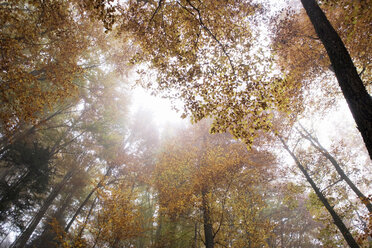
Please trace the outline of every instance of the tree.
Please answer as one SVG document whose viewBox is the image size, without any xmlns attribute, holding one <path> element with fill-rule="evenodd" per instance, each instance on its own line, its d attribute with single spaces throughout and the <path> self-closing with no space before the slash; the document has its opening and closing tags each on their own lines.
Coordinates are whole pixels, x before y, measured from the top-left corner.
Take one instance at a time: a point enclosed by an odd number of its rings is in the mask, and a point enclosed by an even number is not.
<svg viewBox="0 0 372 248">
<path fill-rule="evenodd" d="M 154 185 L 158 193 L 159 202 L 161 213 L 169 217 L 172 222 L 185 218 L 193 220 L 190 228 L 194 229 L 194 223 L 201 223 L 203 230 L 203 243 L 208 247 L 219 245 L 226 246 L 230 245 L 239 247 L 252 246 L 259 246 L 265 243 L 266 235 L 270 229 L 270 223 L 262 217 L 261 212 L 265 205 L 260 192 L 263 188 L 269 174 L 264 172 L 264 168 L 272 162 L 270 154 L 264 151 L 253 150 L 248 152 L 244 146 L 225 134 L 210 136 L 207 132 L 208 123 L 201 123 L 180 137 L 165 146 L 165 150 L 160 155 L 154 171 Z"/>
<path fill-rule="evenodd" d="M 101 191 L 99 195 L 100 201 L 100 205 L 98 210 L 96 213 L 96 222 L 90 224 L 99 227 L 94 229 L 99 232 L 93 232 L 94 242 L 97 244 L 107 244 L 111 247 L 117 247 L 129 240 L 141 235 L 142 231 L 140 223 L 141 219 L 141 213 L 138 208 L 139 206 L 135 203 L 136 195 L 133 183 L 128 180 L 127 182 L 116 185 L 106 192 Z"/>
<path fill-rule="evenodd" d="M 84 188 L 91 177 L 86 178 L 86 172 L 95 166 L 120 160 L 121 153 L 118 152 L 121 148 L 124 131 L 127 97 L 125 97 L 125 93 L 118 85 L 119 80 L 110 74 L 108 70 L 104 72 L 97 67 L 94 72 L 86 76 L 87 80 L 86 85 L 90 87 L 85 87 L 79 92 L 81 97 L 81 106 L 75 106 L 71 108 L 68 114 L 59 116 L 46 124 L 39 130 L 34 135 L 51 147 L 47 150 L 55 160 L 53 165 L 58 175 L 54 180 L 54 188 L 47 187 L 43 190 L 49 191 L 49 196 L 46 197 L 40 207 L 27 227 L 18 238 L 13 245 L 15 247 L 21 247 L 25 245 L 41 221 L 47 217 L 47 212 L 51 207 L 57 198 L 65 192 L 64 187 L 68 190 L 72 180 L 78 180 L 76 177 L 80 179 L 81 184 L 75 188 Z M 62 177 L 59 183 L 58 176 Z M 25 158 L 25 153 L 20 156 Z M 93 176 L 98 174 L 91 172 Z M 63 211 L 59 214 L 63 217 Z M 60 217 L 58 221 L 63 222 Z M 37 169 L 41 164 L 37 164 Z"/>
<path fill-rule="evenodd" d="M 131 38 L 138 46 L 137 54 L 132 59 L 132 63 L 148 65 L 149 69 L 140 70 L 141 82 L 147 87 L 158 93 L 163 94 L 173 99 L 180 99 L 184 102 L 183 116 L 190 115 L 193 122 L 197 122 L 205 117 L 213 117 L 214 121 L 211 131 L 214 133 L 230 131 L 234 137 L 242 139 L 249 147 L 259 130 L 267 130 L 271 127 L 272 109 L 278 109 L 284 112 L 297 111 L 300 100 L 297 96 L 298 86 L 274 73 L 272 69 L 272 59 L 264 56 L 263 48 L 252 49 L 254 45 L 260 45 L 252 24 L 254 17 L 264 12 L 263 8 L 249 1 L 237 1 L 227 4 L 223 2 L 186 0 L 182 1 L 161 1 L 132 1 L 117 5 L 104 1 L 91 1 L 86 7 L 97 18 L 103 20 L 107 28 L 123 34 L 124 42 Z M 147 75 L 151 80 L 145 81 Z M 158 78 L 155 83 L 153 77 Z"/>
<path fill-rule="evenodd" d="M 340 36 L 335 30 L 315 0 L 302 0 L 302 4 L 315 30 L 316 36 L 313 32 L 302 15 L 293 15 L 288 18 L 297 19 L 297 22 L 292 20 L 286 20 L 291 24 L 281 23 L 289 28 L 280 35 L 277 40 L 279 51 L 282 51 L 291 62 L 284 62 L 285 65 L 291 64 L 283 70 L 289 70 L 295 79 L 305 80 L 297 77 L 299 76 L 307 78 L 312 73 L 312 79 L 326 68 L 330 68 L 334 71 L 340 88 L 346 100 L 369 153 L 372 158 L 372 132 L 371 127 L 372 111 L 372 100 L 360 76 L 362 73 L 367 83 L 370 78 L 370 68 L 368 55 L 369 45 L 365 43 L 363 33 L 370 32 L 370 28 L 367 24 L 369 21 L 368 8 L 363 1 L 356 1 L 352 3 L 345 1 L 326 1 L 324 5 L 338 29 Z M 349 53 L 341 39 L 340 34 L 346 40 L 356 62 L 360 67 L 361 72 L 359 76 Z M 319 39 L 325 48 L 331 63 L 325 58 L 325 54 L 323 48 L 315 41 Z M 302 46 L 307 43 L 310 47 Z M 302 43 L 301 47 L 295 47 Z"/>
<path fill-rule="evenodd" d="M 157 80 L 156 91 L 172 92 L 168 95 L 184 100 L 184 114 L 190 114 L 195 122 L 205 117 L 213 117 L 215 121 L 211 130 L 214 133 L 228 130 L 237 138 L 243 139 L 249 146 L 259 130 L 270 130 L 272 116 L 270 112 L 276 109 L 286 112 L 299 110 L 297 104 L 302 102 L 299 93 L 301 87 L 298 83 L 274 74 L 270 67 L 270 59 L 265 60 L 262 56 L 252 56 L 250 49 L 254 43 L 254 37 L 246 29 L 252 26 L 251 17 L 260 10 L 256 4 L 237 2 L 220 5 L 212 1 L 199 2 L 190 0 L 171 2 L 159 0 L 158 2 L 132 2 L 116 5 L 100 1 L 88 4 L 88 9 L 94 9 L 95 15 L 105 23 L 106 28 L 118 29 L 122 32 L 128 31 L 138 43 L 141 49 L 133 61 L 150 62 L 150 67 L 156 70 Z M 371 117 L 372 101 L 364 86 L 342 41 L 327 19 L 315 0 L 304 0 L 302 3 L 330 57 L 337 79 L 371 156 L 372 152 L 370 121 Z M 146 87 L 152 87 L 150 82 Z"/>
<path fill-rule="evenodd" d="M 50 179 L 54 173 L 51 164 L 51 155 L 49 149 L 43 147 L 35 141 L 32 145 L 28 142 L 22 143 L 18 142 L 13 144 L 1 158 L 2 166 L 1 165 L 2 172 L 0 198 L 0 221 L 3 223 L 11 218 L 13 222 L 23 228 L 22 216 L 27 210 L 32 209 L 35 204 L 40 200 L 40 195 L 46 192 Z"/>
<path fill-rule="evenodd" d="M 336 212 L 322 192 L 321 192 L 319 188 L 309 174 L 307 170 L 302 164 L 296 156 L 290 149 L 285 141 L 279 135 L 279 138 L 284 148 L 291 156 L 295 162 L 298 168 L 299 168 L 314 191 L 316 195 L 332 217 L 333 220 L 335 225 L 336 225 L 346 241 L 350 247 L 359 247 L 358 243 L 356 241 L 340 217 Z"/>
</svg>

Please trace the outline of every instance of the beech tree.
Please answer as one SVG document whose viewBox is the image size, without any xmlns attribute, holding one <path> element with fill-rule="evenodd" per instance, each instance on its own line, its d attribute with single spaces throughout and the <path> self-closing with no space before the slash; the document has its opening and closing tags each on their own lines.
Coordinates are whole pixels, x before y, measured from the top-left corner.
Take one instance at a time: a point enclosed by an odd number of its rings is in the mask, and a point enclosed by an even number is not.
<svg viewBox="0 0 372 248">
<path fill-rule="evenodd" d="M 95 15 L 103 21 L 107 29 L 115 28 L 120 32 L 129 31 L 138 43 L 140 49 L 138 55 L 133 58 L 133 62 L 150 62 L 150 68 L 154 68 L 157 78 L 156 91 L 168 91 L 170 96 L 180 98 L 185 102 L 184 115 L 191 115 L 193 121 L 198 121 L 205 117 L 214 117 L 214 123 L 211 129 L 213 133 L 229 130 L 236 138 L 240 138 L 249 145 L 259 129 L 268 130 L 271 126 L 271 111 L 277 109 L 285 112 L 299 110 L 297 104 L 302 102 L 299 96 L 301 85 L 275 74 L 270 69 L 270 59 L 265 61 L 261 56 L 252 56 L 251 50 L 255 37 L 249 32 L 253 18 L 262 15 L 262 9 L 251 2 L 236 2 L 221 6 L 213 1 L 196 2 L 190 0 L 171 2 L 161 0 L 152 2 L 130 2 L 117 5 L 99 1 L 87 5 L 87 9 L 94 9 Z M 319 37 L 326 49 L 332 63 L 337 79 L 371 156 L 372 144 L 370 124 L 372 100 L 365 88 L 342 41 L 318 5 L 315 0 L 303 0 L 302 3 Z M 155 86 L 150 82 L 147 87 Z"/>
<path fill-rule="evenodd" d="M 323 12 L 317 4 L 315 0 L 301 0 L 302 3 L 310 19 L 319 38 L 322 42 L 326 50 L 331 62 L 340 87 L 345 98 L 366 146 L 372 160 L 372 99 L 366 89 L 342 40 L 330 23 Z"/>
<path fill-rule="evenodd" d="M 0 222 L 4 245 L 8 236 L 17 236 L 11 247 L 37 246 L 84 247 L 223 247 L 334 246 L 348 244 L 352 247 L 367 244 L 368 240 L 357 239 L 357 234 L 370 235 L 370 225 L 361 215 L 372 209 L 367 187 L 369 179 L 361 176 L 353 162 L 344 167 L 340 162 L 345 158 L 351 159 L 357 152 L 346 154 L 342 145 L 327 149 L 307 131 L 301 129 L 297 152 L 281 137 L 283 129 L 290 129 L 306 108 L 309 86 L 316 87 L 320 79 L 331 79 L 334 72 L 371 156 L 371 99 L 366 89 L 371 74 L 369 42 L 363 36 L 370 31 L 369 5 L 364 1 L 352 3 L 342 0 L 321 1 L 320 8 L 315 0 L 301 0 L 305 10 L 280 16 L 273 36 L 264 34 L 270 10 L 261 2 L 246 0 L 228 1 L 202 0 L 135 0 L 121 1 L 103 0 L 81 1 L 16 0 L 0 2 L 0 122 Z M 127 87 L 131 68 L 137 68 L 136 82 L 159 95 L 184 102 L 182 117 L 189 117 L 195 125 L 176 132 L 174 137 L 163 133 L 164 141 L 159 143 L 157 129 L 146 111 L 140 111 L 129 119 Z M 273 141 L 278 137 L 314 191 L 301 183 L 298 176 L 287 178 L 288 170 L 280 174 L 274 154 L 277 150 Z M 277 117 L 282 117 L 279 125 L 274 126 Z M 323 89 L 329 90 L 330 80 Z"/>
<path fill-rule="evenodd" d="M 183 145 L 177 145 L 173 142 L 165 147 L 165 151 L 161 153 L 154 172 L 155 188 L 158 192 L 160 212 L 169 216 L 171 221 L 177 221 L 178 218 L 187 216 L 202 225 L 203 241 L 206 247 L 224 246 L 231 245 L 239 247 L 250 246 L 257 246 L 265 244 L 266 234 L 271 229 L 269 220 L 265 220 L 261 213 L 265 205 L 260 194 L 255 189 L 263 190 L 267 175 L 262 169 L 274 162 L 270 158 L 270 154 L 264 151 L 253 151 L 247 152 L 244 146 L 230 139 L 223 134 L 211 136 L 207 131 L 208 123 L 200 123 L 181 137 Z"/>
<path fill-rule="evenodd" d="M 372 32 L 368 23 L 371 16 L 365 11 L 368 11 L 367 3 L 355 1 L 351 3 L 347 1 L 327 1 L 324 5 L 329 12 L 331 17 L 336 24 L 337 30 L 333 27 L 322 10 L 318 5 L 316 0 L 301 0 L 307 15 L 310 19 L 312 26 L 306 25 L 307 20 L 301 20 L 297 23 L 290 20 L 292 17 L 296 18 L 296 15 L 287 17 L 287 21 L 292 24 L 287 27 L 294 27 L 294 30 L 282 33 L 278 41 L 279 49 L 285 53 L 287 59 L 294 55 L 289 63 L 285 62 L 286 65 L 291 64 L 283 70 L 289 70 L 295 81 L 302 78 L 298 78 L 298 74 L 308 76 L 309 73 L 320 72 L 319 68 L 329 68 L 335 73 L 339 86 L 352 114 L 363 139 L 370 156 L 372 159 L 372 131 L 371 127 L 372 111 L 372 99 L 365 86 L 369 84 L 370 79 L 369 50 L 370 46 L 364 42 L 364 33 Z M 340 36 L 342 35 L 353 55 L 356 64 L 360 66 L 360 73 L 358 73 L 353 61 Z M 328 55 L 329 60 L 325 58 L 324 50 L 313 40 L 320 40 L 324 47 Z M 304 44 L 308 43 L 311 47 L 303 46 L 295 48 L 301 43 Z M 285 33 L 289 34 L 289 38 L 282 35 Z M 361 76 L 365 78 L 365 83 L 361 80 Z M 295 25 L 302 25 L 302 29 L 298 30 L 299 26 Z M 282 22 L 284 26 L 288 25 Z"/>
<path fill-rule="evenodd" d="M 283 139 L 283 138 L 279 137 L 280 140 L 283 145 L 284 149 L 289 153 L 295 162 L 298 168 L 299 168 L 314 191 L 316 195 L 332 217 L 333 220 L 335 225 L 336 225 L 343 236 L 347 243 L 350 247 L 359 247 L 359 246 L 355 239 L 348 228 L 346 226 L 341 217 L 339 216 L 331 205 L 329 201 L 324 195 L 311 177 L 305 166 L 303 165 L 297 157 L 291 150 Z"/>
</svg>

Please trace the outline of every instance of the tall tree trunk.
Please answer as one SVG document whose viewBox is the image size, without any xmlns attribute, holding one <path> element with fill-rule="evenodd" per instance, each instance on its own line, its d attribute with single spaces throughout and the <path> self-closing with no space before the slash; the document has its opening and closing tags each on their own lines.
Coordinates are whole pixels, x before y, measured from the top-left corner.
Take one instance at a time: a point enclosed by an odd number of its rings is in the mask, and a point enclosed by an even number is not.
<svg viewBox="0 0 372 248">
<path fill-rule="evenodd" d="M 66 233 L 70 230 L 69 229 L 75 220 L 77 216 L 78 216 L 85 205 L 86 205 L 93 194 L 97 189 L 99 187 L 96 187 L 91 190 L 91 191 L 87 196 L 84 201 L 80 204 L 79 208 L 75 211 L 75 213 L 66 226 L 64 230 Z"/>
<path fill-rule="evenodd" d="M 290 154 L 294 161 L 305 177 L 307 181 L 308 181 L 315 192 L 318 198 L 323 204 L 331 215 L 333 219 L 334 223 L 338 228 L 346 241 L 350 247 L 354 248 L 358 248 L 359 246 L 345 225 L 342 220 L 335 211 L 326 198 L 319 189 L 308 173 L 307 171 L 295 155 L 289 148 L 285 142 L 280 136 L 279 138 L 281 142 L 282 142 L 283 146 L 288 153 Z"/>
<path fill-rule="evenodd" d="M 205 242 L 206 248 L 213 248 L 214 246 L 214 240 L 213 229 L 211 221 L 210 211 L 206 197 L 206 192 L 204 189 L 202 192 L 202 202 L 203 222 L 204 228 Z"/>
<path fill-rule="evenodd" d="M 96 196 L 92 203 L 88 213 L 86 217 L 85 216 L 85 220 L 79 232 L 78 237 L 81 238 L 83 234 L 85 228 L 88 223 L 90 217 L 97 201 L 98 197 Z"/>
<path fill-rule="evenodd" d="M 66 210 L 71 204 L 73 197 L 79 188 L 74 185 L 73 184 L 66 196 L 60 203 L 56 204 L 60 206 L 56 212 L 46 219 L 44 229 L 40 236 L 33 240 L 28 247 L 32 248 L 36 247 L 41 248 L 58 247 L 60 241 L 57 236 L 57 234 L 54 227 L 53 223 L 54 219 L 60 227 L 64 226 L 66 222 L 65 218 Z"/>
<path fill-rule="evenodd" d="M 198 248 L 198 222 L 195 222 L 194 229 L 194 240 L 192 248 Z"/>
<path fill-rule="evenodd" d="M 369 213 L 372 213 L 372 205 L 368 198 L 362 193 L 359 189 L 350 179 L 345 173 L 344 171 L 334 157 L 321 145 L 318 140 L 317 140 L 313 137 L 311 135 L 303 126 L 302 128 L 306 133 L 306 135 L 300 132 L 303 137 L 310 141 L 310 142 L 314 148 L 315 148 L 327 158 L 332 164 L 340 176 L 349 186 L 353 191 L 359 198 L 366 207 L 368 209 Z"/>
<path fill-rule="evenodd" d="M 301 0 L 303 6 L 312 23 L 319 38 L 322 42 L 328 54 L 338 81 L 340 87 L 359 130 L 369 153 L 371 160 L 372 158 L 372 100 L 356 70 L 351 58 L 340 37 L 332 26 L 315 0 Z"/>
<path fill-rule="evenodd" d="M 106 177 L 107 177 L 110 175 L 113 168 L 112 166 L 109 166 L 105 175 L 98 183 L 90 192 L 85 199 L 80 205 L 71 219 L 67 225 L 64 230 L 66 233 L 70 230 L 69 229 L 75 220 L 76 218 L 80 213 L 83 208 L 88 202 L 91 197 L 97 189 L 103 186 L 103 183 Z"/>
<path fill-rule="evenodd" d="M 69 170 L 64 177 L 61 182 L 56 185 L 50 194 L 46 199 L 43 204 L 39 210 L 33 218 L 30 223 L 26 229 L 14 242 L 11 247 L 14 248 L 20 248 L 24 247 L 37 226 L 54 200 L 59 194 L 62 189 L 72 176 L 74 171 L 75 170 Z"/>
</svg>

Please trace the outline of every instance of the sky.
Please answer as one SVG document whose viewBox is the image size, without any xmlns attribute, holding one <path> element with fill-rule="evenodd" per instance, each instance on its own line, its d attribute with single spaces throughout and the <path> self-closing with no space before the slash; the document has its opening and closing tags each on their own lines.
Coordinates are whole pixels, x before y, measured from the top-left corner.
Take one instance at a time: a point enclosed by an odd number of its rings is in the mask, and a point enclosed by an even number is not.
<svg viewBox="0 0 372 248">
<path fill-rule="evenodd" d="M 160 128 L 165 126 L 168 124 L 176 124 L 184 122 L 188 122 L 180 117 L 182 113 L 180 112 L 177 113 L 173 108 L 172 110 L 172 104 L 170 100 L 154 96 L 153 96 L 147 91 L 139 86 L 133 90 L 132 101 L 132 105 L 131 112 L 134 113 L 141 108 L 149 110 L 153 115 L 155 121 Z"/>
</svg>

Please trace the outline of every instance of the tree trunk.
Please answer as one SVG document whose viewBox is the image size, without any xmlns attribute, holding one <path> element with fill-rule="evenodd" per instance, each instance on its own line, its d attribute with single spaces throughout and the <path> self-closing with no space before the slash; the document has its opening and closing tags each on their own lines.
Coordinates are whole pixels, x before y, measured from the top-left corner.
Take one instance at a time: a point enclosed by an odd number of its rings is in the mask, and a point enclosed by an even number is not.
<svg viewBox="0 0 372 248">
<path fill-rule="evenodd" d="M 65 228 L 64 231 L 67 233 L 72 224 L 75 220 L 77 216 L 78 216 L 85 205 L 86 205 L 93 194 L 98 188 L 102 187 L 104 181 L 107 176 L 109 176 L 113 168 L 112 166 L 109 166 L 106 173 L 104 178 L 99 181 L 99 182 L 91 191 L 87 196 L 83 202 L 81 203 L 79 207 L 76 211 L 74 215 L 69 222 Z"/>
<path fill-rule="evenodd" d="M 72 177 L 74 170 L 70 170 L 64 177 L 60 183 L 56 185 L 56 186 L 52 191 L 49 196 L 48 196 L 39 210 L 33 218 L 28 226 L 25 230 L 15 241 L 12 245 L 11 247 L 14 248 L 20 248 L 25 247 L 26 244 L 30 237 L 48 209 L 54 200 L 71 177 Z"/>
<path fill-rule="evenodd" d="M 340 87 L 359 130 L 366 146 L 371 159 L 372 159 L 372 98 L 368 93 L 361 79 L 358 74 L 350 56 L 341 39 L 326 17 L 315 0 L 301 0 L 303 6 L 312 23 L 319 38 L 322 42 L 328 54 L 338 81 Z"/>
<path fill-rule="evenodd" d="M 52 223 L 55 219 L 59 226 L 64 226 L 65 224 L 65 220 L 64 218 L 65 212 L 67 208 L 70 204 L 77 187 L 73 187 L 71 193 L 70 191 L 63 201 L 61 201 L 61 205 L 57 211 L 51 216 L 47 218 L 44 222 L 45 224 L 44 229 L 40 236 L 35 239 L 32 240 L 31 244 L 26 247 L 35 248 L 33 247 L 43 248 L 58 247 L 58 245 L 59 241 L 56 233 Z"/>
<path fill-rule="evenodd" d="M 198 248 L 198 222 L 195 222 L 194 229 L 194 240 L 192 248 Z"/>
<path fill-rule="evenodd" d="M 214 246 L 214 241 L 213 228 L 212 226 L 210 212 L 207 199 L 206 198 L 206 192 L 207 191 L 203 190 L 202 195 L 202 202 L 203 222 L 204 228 L 205 242 L 206 248 L 213 248 Z"/>
<path fill-rule="evenodd" d="M 83 232 L 88 222 L 94 208 L 97 201 L 98 197 L 96 196 L 92 203 L 88 213 L 82 226 L 79 232 L 78 237 L 81 238 L 83 234 Z"/>
<path fill-rule="evenodd" d="M 281 137 L 279 137 L 280 141 L 282 142 L 283 146 L 291 156 L 295 162 L 298 167 L 304 175 L 307 181 L 308 181 L 315 192 L 319 199 L 323 204 L 331 215 L 333 219 L 334 223 L 338 228 L 346 241 L 350 247 L 354 248 L 358 248 L 359 246 L 347 228 L 344 224 L 342 220 L 334 210 L 332 206 L 329 203 L 325 196 L 323 195 L 310 176 L 307 171 L 287 145 Z"/>
<path fill-rule="evenodd" d="M 332 164 L 340 176 L 349 186 L 362 202 L 366 207 L 368 209 L 369 213 L 372 213 L 372 205 L 370 201 L 368 199 L 359 189 L 350 179 L 345 173 L 344 171 L 334 157 L 315 139 L 311 136 L 309 132 L 307 132 L 302 126 L 302 128 L 306 133 L 306 135 L 305 135 L 301 133 L 302 136 L 311 142 L 312 146 L 315 148 L 327 158 Z"/>
<path fill-rule="evenodd" d="M 75 220 L 76 218 L 80 213 L 83 208 L 88 202 L 91 197 L 98 187 L 96 187 L 91 190 L 91 191 L 87 196 L 84 201 L 80 204 L 79 208 L 75 211 L 75 213 L 67 225 L 64 230 L 66 233 L 70 230 L 69 229 Z"/>
</svg>

